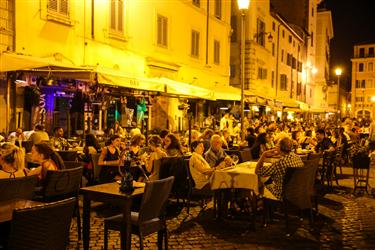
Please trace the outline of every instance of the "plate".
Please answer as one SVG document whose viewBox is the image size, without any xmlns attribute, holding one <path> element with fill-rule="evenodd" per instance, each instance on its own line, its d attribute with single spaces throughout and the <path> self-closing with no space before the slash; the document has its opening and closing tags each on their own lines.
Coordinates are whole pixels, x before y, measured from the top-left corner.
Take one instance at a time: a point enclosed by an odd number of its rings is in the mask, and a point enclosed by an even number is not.
<svg viewBox="0 0 375 250">
<path fill-rule="evenodd" d="M 139 182 L 133 181 L 133 187 L 136 188 L 141 188 L 145 187 L 145 183 L 141 182 Z M 121 184 L 121 181 L 119 180 L 115 181 L 119 184 Z"/>
</svg>

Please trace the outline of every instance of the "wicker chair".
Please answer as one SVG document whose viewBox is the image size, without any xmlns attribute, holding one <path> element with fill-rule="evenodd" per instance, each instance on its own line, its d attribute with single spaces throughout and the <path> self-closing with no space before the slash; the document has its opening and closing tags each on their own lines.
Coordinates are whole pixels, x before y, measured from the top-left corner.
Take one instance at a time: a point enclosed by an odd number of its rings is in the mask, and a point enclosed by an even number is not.
<svg viewBox="0 0 375 250">
<path fill-rule="evenodd" d="M 164 237 L 165 249 L 168 249 L 168 242 L 166 221 L 164 215 L 166 206 L 174 181 L 174 177 L 172 176 L 167 178 L 159 180 L 146 182 L 145 190 L 143 196 L 141 206 L 139 212 L 131 212 L 132 233 L 137 234 L 140 239 L 140 249 L 143 249 L 143 237 L 158 231 L 158 248 L 161 249 L 163 244 L 163 239 Z M 120 230 L 123 225 L 123 214 L 114 216 L 104 219 L 104 249 L 107 249 L 108 241 L 108 230 Z"/>
<path fill-rule="evenodd" d="M 42 205 L 30 208 L 21 209 L 13 211 L 13 219 L 12 219 L 8 245 L 8 249 L 31 249 L 48 250 L 52 249 L 57 250 L 65 250 L 68 242 L 70 225 L 74 207 L 76 202 L 75 197 L 61 201 Z"/>
<path fill-rule="evenodd" d="M 355 193 L 357 189 L 362 189 L 366 191 L 368 194 L 368 182 L 369 178 L 370 158 L 367 154 L 359 154 L 352 157 L 353 170 L 354 182 L 354 193 Z"/>
<path fill-rule="evenodd" d="M 77 218 L 77 222 L 78 238 L 81 239 L 81 223 L 79 209 L 79 192 L 82 176 L 83 167 L 79 167 L 77 168 L 69 169 L 54 171 L 48 171 L 45 179 L 44 184 L 37 200 L 46 201 L 44 202 L 56 201 L 72 197 L 75 197 L 76 207 L 75 205 L 75 210 Z"/>
<path fill-rule="evenodd" d="M 297 208 L 301 211 L 304 210 L 309 209 L 310 213 L 310 219 L 311 225 L 313 222 L 313 214 L 312 214 L 314 190 L 314 184 L 318 167 L 318 160 L 314 160 L 310 161 L 305 161 L 305 167 L 301 168 L 288 168 L 284 179 L 283 188 L 282 200 L 270 200 L 265 198 L 265 203 L 269 209 L 269 205 L 273 203 L 278 203 L 283 204 L 285 221 L 286 233 L 287 238 L 290 236 L 289 229 L 289 222 L 288 218 L 289 204 Z M 265 219 L 267 216 L 267 209 L 264 209 L 264 223 L 266 226 Z"/>
<path fill-rule="evenodd" d="M 26 176 L 28 177 L 24 177 L 5 179 L 0 179 L 0 191 L 1 189 L 0 201 L 2 201 L 14 199 L 26 199 L 30 200 L 33 198 L 34 194 L 34 189 L 37 183 L 37 176 Z"/>
</svg>

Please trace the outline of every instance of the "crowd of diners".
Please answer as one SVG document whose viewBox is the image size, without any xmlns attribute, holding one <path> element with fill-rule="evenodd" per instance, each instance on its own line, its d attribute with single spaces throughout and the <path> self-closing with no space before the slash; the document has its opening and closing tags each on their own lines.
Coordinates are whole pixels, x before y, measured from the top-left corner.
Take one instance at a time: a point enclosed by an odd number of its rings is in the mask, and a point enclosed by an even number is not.
<svg viewBox="0 0 375 250">
<path fill-rule="evenodd" d="M 140 181 L 147 179 L 158 179 L 159 173 L 159 167 L 155 162 L 164 157 L 190 157 L 189 168 L 197 189 L 210 189 L 210 178 L 214 172 L 232 165 L 232 159 L 225 151 L 229 149 L 242 150 L 250 150 L 253 159 L 259 159 L 256 171 L 258 175 L 276 175 L 275 181 L 269 188 L 270 193 L 277 198 L 280 196 L 280 183 L 277 183 L 277 179 L 281 179 L 286 167 L 301 167 L 301 161 L 294 151 L 301 149 L 306 149 L 321 153 L 334 150 L 340 147 L 348 148 L 349 143 L 355 143 L 361 141 L 361 134 L 369 132 L 371 138 L 373 123 L 366 128 L 359 127 L 357 121 L 348 119 L 340 123 L 334 123 L 329 121 L 309 122 L 292 121 L 278 122 L 265 119 L 256 120 L 246 123 L 244 140 L 241 140 L 241 130 L 232 117 L 224 115 L 220 122 L 220 130 L 216 131 L 209 128 L 200 128 L 194 125 L 191 131 L 189 146 L 189 130 L 185 133 L 172 132 L 165 129 L 152 131 L 147 140 L 137 127 L 128 132 L 117 121 L 110 130 L 105 145 L 98 140 L 94 134 L 87 134 L 81 144 L 80 159 L 86 163 L 84 173 L 87 179 L 92 178 L 92 154 L 100 154 L 98 163 L 101 167 L 99 183 L 111 182 L 119 178 L 118 166 L 123 164 L 126 159 L 131 159 L 132 163 L 136 168 L 131 168 L 134 179 Z M 48 170 L 55 170 L 64 169 L 64 162 L 58 152 L 62 150 L 74 149 L 78 144 L 71 144 L 64 137 L 64 130 L 60 127 L 54 128 L 54 135 L 50 137 L 39 124 L 31 134 L 25 134 L 20 127 L 3 141 L 0 150 L 0 178 L 14 178 L 29 175 L 37 175 L 41 183 Z M 280 161 L 268 169 L 263 166 L 264 159 L 276 154 L 281 155 Z M 33 146 L 30 152 L 26 154 L 21 142 L 26 140 L 32 141 Z M 28 167 L 28 162 L 24 160 L 27 159 L 33 163 L 33 168 Z M 99 182 L 88 182 L 94 184 Z"/>
</svg>

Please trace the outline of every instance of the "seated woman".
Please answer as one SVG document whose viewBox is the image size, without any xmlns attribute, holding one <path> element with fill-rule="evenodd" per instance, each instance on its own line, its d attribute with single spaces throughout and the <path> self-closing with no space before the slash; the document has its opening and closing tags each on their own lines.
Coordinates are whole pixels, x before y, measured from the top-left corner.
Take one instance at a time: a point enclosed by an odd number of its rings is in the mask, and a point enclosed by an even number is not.
<svg viewBox="0 0 375 250">
<path fill-rule="evenodd" d="M 65 168 L 64 162 L 58 153 L 54 151 L 54 150 L 49 144 L 45 143 L 38 143 L 33 146 L 31 152 L 31 157 L 33 161 L 39 164 L 40 164 L 40 166 L 34 169 L 30 170 L 29 175 L 38 175 L 38 180 L 43 180 L 46 176 L 48 170 L 60 170 Z"/>
<path fill-rule="evenodd" d="M 133 175 L 134 180 L 138 180 L 141 176 L 144 176 L 144 171 L 146 170 L 141 167 L 147 162 L 148 157 L 149 157 L 147 153 L 142 150 L 145 140 L 145 136 L 142 134 L 135 134 L 131 139 L 129 149 L 127 153 L 128 153 L 128 157 L 131 161 L 130 166 L 133 166 L 130 170 L 132 175 Z"/>
<path fill-rule="evenodd" d="M 251 149 L 252 158 L 255 159 L 259 159 L 263 152 L 265 152 L 267 149 L 267 145 L 266 147 L 267 141 L 267 133 L 263 132 L 265 133 L 260 133 L 257 137 L 255 142 L 252 148 Z"/>
<path fill-rule="evenodd" d="M 114 123 L 112 128 L 109 131 L 109 136 L 116 135 L 120 136 L 121 137 L 125 137 L 125 130 L 121 127 L 119 122 L 118 121 L 114 121 L 116 122 Z"/>
<path fill-rule="evenodd" d="M 167 157 L 167 155 L 164 151 L 162 147 L 162 139 L 157 135 L 151 135 L 148 141 L 148 143 L 152 152 L 151 153 L 149 158 L 146 164 L 146 169 L 148 173 L 150 173 L 149 179 L 151 180 L 155 180 L 159 179 L 159 177 L 160 163 L 158 167 L 155 163 L 158 160 L 164 157 Z"/>
<path fill-rule="evenodd" d="M 197 141 L 195 141 L 191 143 L 192 156 L 189 160 L 189 167 L 191 175 L 195 183 L 195 188 L 198 189 L 210 189 L 209 183 L 209 179 L 212 174 L 215 170 L 216 169 L 221 167 L 214 167 L 212 168 L 204 158 L 203 156 L 204 148 L 203 142 Z"/>
<path fill-rule="evenodd" d="M 172 134 L 168 134 L 165 138 L 164 140 L 165 146 L 164 144 L 164 148 L 166 152 L 168 157 L 178 157 L 183 155 L 181 146 L 179 141 L 176 137 L 176 136 Z"/>
<path fill-rule="evenodd" d="M 113 181 L 118 172 L 118 169 L 113 167 L 114 166 L 118 166 L 121 164 L 120 155 L 120 150 L 119 148 L 121 143 L 121 139 L 119 135 L 112 135 L 110 138 L 108 143 L 109 145 L 103 148 L 99 157 L 98 161 L 98 165 L 102 166 L 99 176 L 99 181 L 102 183 L 114 182 Z"/>
<path fill-rule="evenodd" d="M 13 178 L 22 177 L 26 176 L 25 161 L 25 155 L 24 151 L 20 148 L 12 144 L 6 143 L 1 146 L 0 151 L 0 167 L 1 165 L 0 174 L 0 179 Z"/>
<path fill-rule="evenodd" d="M 87 134 L 85 138 L 85 142 L 83 150 L 83 154 L 80 155 L 80 159 L 85 163 L 83 174 L 89 182 L 92 182 L 94 177 L 93 176 L 93 170 L 92 155 L 101 152 L 101 148 L 97 139 L 95 135 L 93 134 Z"/>
</svg>

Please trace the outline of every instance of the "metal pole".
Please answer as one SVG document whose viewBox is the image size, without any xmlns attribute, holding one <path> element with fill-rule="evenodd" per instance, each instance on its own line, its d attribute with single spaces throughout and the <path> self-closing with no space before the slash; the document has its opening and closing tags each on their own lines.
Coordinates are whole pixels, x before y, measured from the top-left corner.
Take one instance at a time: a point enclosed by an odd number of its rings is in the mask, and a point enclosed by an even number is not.
<svg viewBox="0 0 375 250">
<path fill-rule="evenodd" d="M 338 86 L 337 87 L 337 117 L 341 120 L 340 104 L 340 75 L 337 75 L 337 79 L 338 77 L 337 82 Z"/>
<path fill-rule="evenodd" d="M 245 10 L 242 10 L 241 13 L 241 103 L 240 107 L 241 121 L 241 140 L 244 140 L 245 135 L 244 132 L 244 94 L 245 74 Z"/>
</svg>

